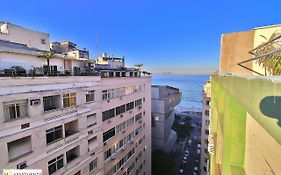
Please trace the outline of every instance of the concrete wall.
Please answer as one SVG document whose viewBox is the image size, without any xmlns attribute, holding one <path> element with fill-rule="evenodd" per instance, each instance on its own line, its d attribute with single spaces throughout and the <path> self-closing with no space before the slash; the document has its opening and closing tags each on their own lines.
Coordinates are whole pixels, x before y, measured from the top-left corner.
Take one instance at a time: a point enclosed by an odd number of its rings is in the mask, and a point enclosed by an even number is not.
<svg viewBox="0 0 281 175">
<path fill-rule="evenodd" d="M 252 49 L 253 49 L 254 31 L 252 30 L 250 31 L 240 32 L 227 34 L 223 34 L 221 38 L 220 62 L 219 71 L 220 72 L 236 74 L 240 75 L 247 74 L 252 74 L 251 72 L 237 65 L 238 62 L 244 61 L 252 57 L 248 52 Z M 252 62 L 245 64 L 245 66 L 252 69 Z"/>
<path fill-rule="evenodd" d="M 280 174 L 281 170 L 280 162 L 281 154 L 281 145 L 262 127 L 248 112 L 247 117 L 246 140 L 245 166 L 245 170 L 247 175 L 262 175 L 260 174 L 275 175 Z"/>
<path fill-rule="evenodd" d="M 50 45 L 49 34 L 36 31 L 28 29 L 23 28 L 23 27 L 7 23 L 1 25 L 1 28 L 7 28 L 7 33 L 1 33 L 0 31 L 0 40 L 4 40 L 17 43 L 24 44 L 31 48 L 36 48 L 40 50 L 50 50 L 49 43 Z M 43 44 L 41 43 L 41 39 L 43 39 L 45 40 L 45 44 Z"/>
</svg>

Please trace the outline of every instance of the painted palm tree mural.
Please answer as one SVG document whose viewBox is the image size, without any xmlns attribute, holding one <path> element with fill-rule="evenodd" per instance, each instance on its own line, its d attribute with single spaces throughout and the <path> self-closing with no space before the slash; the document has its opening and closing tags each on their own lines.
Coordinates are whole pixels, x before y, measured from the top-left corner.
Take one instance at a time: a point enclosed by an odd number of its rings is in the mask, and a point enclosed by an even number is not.
<svg viewBox="0 0 281 175">
<path fill-rule="evenodd" d="M 254 57 L 245 61 L 238 63 L 238 65 L 242 67 L 260 75 L 273 75 L 271 76 L 281 75 L 281 31 L 276 31 L 269 37 L 271 38 L 266 38 L 265 36 L 261 35 L 259 35 L 267 41 L 263 43 L 249 52 L 249 53 L 253 55 Z M 251 69 L 243 65 L 243 64 L 251 61 L 255 61 L 261 66 L 264 68 L 265 72 L 266 73 L 262 74 Z"/>
</svg>

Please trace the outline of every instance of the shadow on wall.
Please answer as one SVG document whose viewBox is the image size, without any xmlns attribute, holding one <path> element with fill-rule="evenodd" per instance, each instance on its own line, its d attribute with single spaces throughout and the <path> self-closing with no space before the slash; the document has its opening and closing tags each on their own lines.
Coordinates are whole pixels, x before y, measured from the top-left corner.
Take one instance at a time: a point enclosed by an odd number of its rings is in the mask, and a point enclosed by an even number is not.
<svg viewBox="0 0 281 175">
<path fill-rule="evenodd" d="M 267 116 L 272 118 L 276 118 L 278 120 L 278 124 L 280 128 L 281 126 L 281 96 L 267 96 L 262 99 L 260 103 L 260 109 L 263 114 Z"/>
</svg>

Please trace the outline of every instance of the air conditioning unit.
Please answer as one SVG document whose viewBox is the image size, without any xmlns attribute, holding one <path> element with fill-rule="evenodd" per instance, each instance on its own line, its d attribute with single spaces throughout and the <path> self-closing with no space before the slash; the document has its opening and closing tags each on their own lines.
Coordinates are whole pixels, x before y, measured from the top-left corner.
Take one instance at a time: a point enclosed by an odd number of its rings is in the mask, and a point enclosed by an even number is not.
<svg viewBox="0 0 281 175">
<path fill-rule="evenodd" d="M 123 114 L 121 114 L 120 116 L 122 119 L 123 115 Z"/>
<path fill-rule="evenodd" d="M 25 161 L 23 162 L 22 162 L 18 164 L 17 165 L 17 169 L 23 169 L 27 167 L 27 163 L 26 165 L 27 162 Z"/>
<path fill-rule="evenodd" d="M 111 160 L 115 160 L 115 157 L 113 156 L 112 155 Z"/>
<path fill-rule="evenodd" d="M 33 106 L 41 104 L 40 103 L 40 99 L 33 99 L 31 100 L 30 101 L 30 105 Z"/>
<path fill-rule="evenodd" d="M 89 135 L 93 134 L 93 130 L 89 130 L 91 131 L 88 131 L 88 135 Z"/>
<path fill-rule="evenodd" d="M 125 129 L 121 132 L 124 134 L 126 130 Z"/>
<path fill-rule="evenodd" d="M 107 102 L 108 103 L 111 101 L 108 99 Z"/>
<path fill-rule="evenodd" d="M 107 122 L 108 124 L 111 123 L 111 120 L 108 120 Z"/>
<path fill-rule="evenodd" d="M 139 120 L 139 123 L 142 123 L 142 120 Z"/>
</svg>

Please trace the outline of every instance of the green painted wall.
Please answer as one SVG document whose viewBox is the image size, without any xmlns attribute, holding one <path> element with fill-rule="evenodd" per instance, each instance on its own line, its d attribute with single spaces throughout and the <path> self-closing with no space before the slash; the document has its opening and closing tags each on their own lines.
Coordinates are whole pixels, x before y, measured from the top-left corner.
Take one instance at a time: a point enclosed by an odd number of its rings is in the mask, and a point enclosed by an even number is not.
<svg viewBox="0 0 281 175">
<path fill-rule="evenodd" d="M 222 162 L 222 174 L 226 175 L 237 174 L 244 174 L 244 165 L 246 126 L 246 115 L 247 113 L 244 107 L 225 89 L 217 78 L 218 77 L 212 77 L 211 81 L 212 85 L 212 121 L 211 119 L 212 133 L 217 133 L 216 142 L 216 154 L 213 160 L 217 163 Z"/>
<path fill-rule="evenodd" d="M 212 76 L 211 79 L 212 87 L 211 126 L 213 135 L 216 136 L 215 155 L 211 155 L 211 175 L 215 175 L 218 174 L 218 168 L 220 163 L 222 164 L 221 171 L 223 175 L 241 175 L 245 174 L 244 167 L 246 132 L 246 120 L 247 112 L 257 120 L 267 131 L 269 133 L 281 144 L 281 128 L 278 123 L 281 118 L 281 80 L 272 81 L 272 80 L 260 77 L 223 76 Z"/>
</svg>

